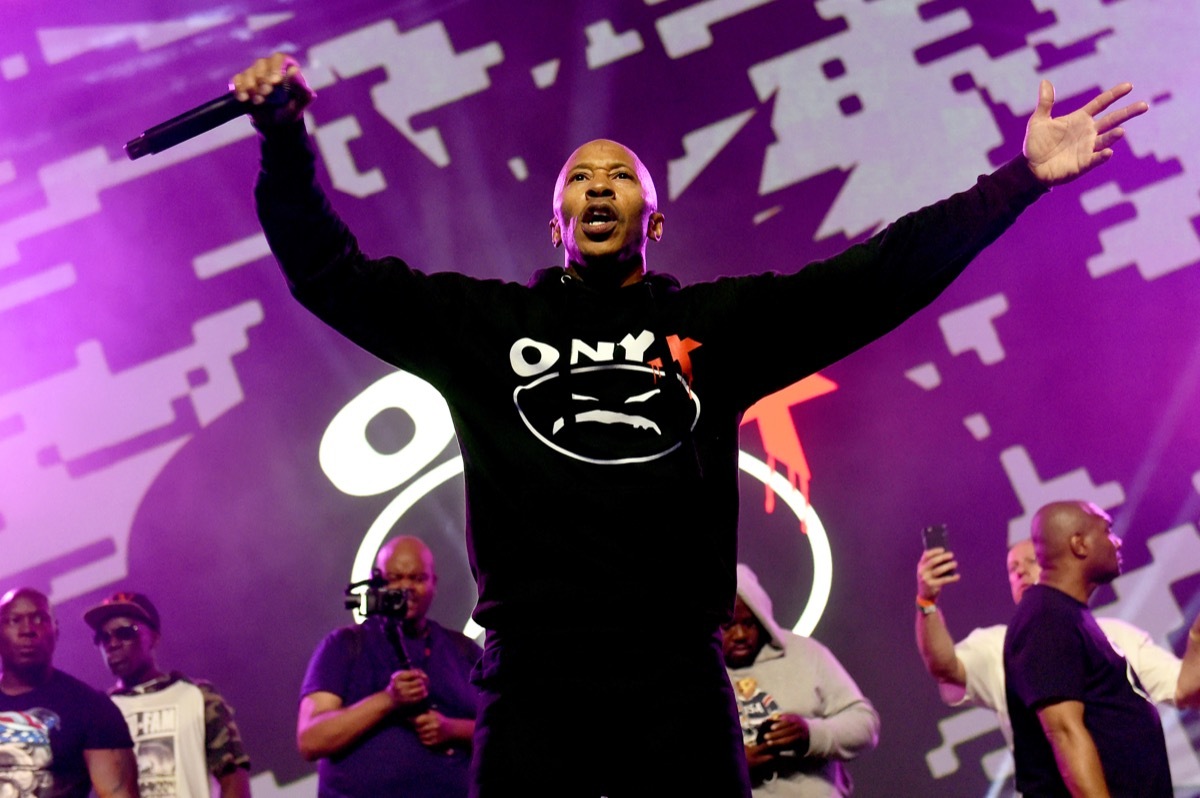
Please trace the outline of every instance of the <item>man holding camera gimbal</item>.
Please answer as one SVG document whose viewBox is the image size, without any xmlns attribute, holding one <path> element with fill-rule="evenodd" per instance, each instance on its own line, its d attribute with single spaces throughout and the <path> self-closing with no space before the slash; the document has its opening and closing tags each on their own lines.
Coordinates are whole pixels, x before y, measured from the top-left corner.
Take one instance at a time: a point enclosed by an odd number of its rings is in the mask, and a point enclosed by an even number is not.
<svg viewBox="0 0 1200 798">
<path fill-rule="evenodd" d="M 375 564 L 387 583 L 376 607 L 362 624 L 342 627 L 328 634 L 313 654 L 302 686 L 297 728 L 297 745 L 306 760 L 318 760 L 319 798 L 351 798 L 386 795 L 442 797 L 466 796 L 478 692 L 469 681 L 470 671 L 482 653 L 478 645 L 460 633 L 452 631 L 425 617 L 436 593 L 437 580 L 432 553 L 420 539 L 404 536 L 389 540 L 380 550 Z"/>
</svg>

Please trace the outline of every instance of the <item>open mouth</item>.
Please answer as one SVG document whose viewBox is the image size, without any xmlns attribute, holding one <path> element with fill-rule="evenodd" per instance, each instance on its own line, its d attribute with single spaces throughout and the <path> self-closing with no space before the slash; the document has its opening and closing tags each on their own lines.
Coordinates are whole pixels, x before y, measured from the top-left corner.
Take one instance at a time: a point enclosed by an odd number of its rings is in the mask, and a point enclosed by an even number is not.
<svg viewBox="0 0 1200 798">
<path fill-rule="evenodd" d="M 614 208 L 604 203 L 587 207 L 580 219 L 580 227 L 583 232 L 590 237 L 596 238 L 605 236 L 611 233 L 617 226 L 617 215 Z"/>
</svg>

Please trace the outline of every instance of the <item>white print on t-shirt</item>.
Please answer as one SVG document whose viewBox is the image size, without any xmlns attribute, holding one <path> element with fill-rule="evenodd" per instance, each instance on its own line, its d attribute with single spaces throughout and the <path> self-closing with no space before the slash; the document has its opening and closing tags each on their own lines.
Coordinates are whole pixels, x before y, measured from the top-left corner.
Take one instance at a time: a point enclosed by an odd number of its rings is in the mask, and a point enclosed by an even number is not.
<svg viewBox="0 0 1200 798">
<path fill-rule="evenodd" d="M 174 798 L 177 793 L 176 779 L 177 773 L 175 738 L 177 727 L 177 715 L 174 706 L 151 710 L 134 712 L 125 716 L 135 743 L 135 749 L 138 768 L 139 791 L 141 798 Z"/>
<path fill-rule="evenodd" d="M 61 719 L 51 709 L 33 708 L 25 711 L 12 711 L 0 712 L 0 794 L 8 798 L 31 798 L 53 792 L 53 775 L 48 771 L 53 760 L 50 736 L 51 730 L 61 727 Z"/>
</svg>

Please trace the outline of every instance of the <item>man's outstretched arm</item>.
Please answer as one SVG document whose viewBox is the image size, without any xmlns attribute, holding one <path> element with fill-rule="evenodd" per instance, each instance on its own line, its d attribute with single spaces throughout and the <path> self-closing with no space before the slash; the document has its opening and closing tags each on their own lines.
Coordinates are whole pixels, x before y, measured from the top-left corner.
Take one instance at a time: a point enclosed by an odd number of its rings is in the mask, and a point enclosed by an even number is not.
<svg viewBox="0 0 1200 798">
<path fill-rule="evenodd" d="M 367 257 L 354 234 L 333 209 L 317 178 L 319 164 L 315 142 L 307 133 L 303 116 L 315 96 L 294 59 L 280 53 L 257 61 L 232 79 L 236 94 L 257 105 L 250 115 L 261 136 L 261 167 L 255 187 L 256 210 L 263 232 L 295 298 L 318 318 L 373 355 L 443 388 L 463 364 L 462 353 L 476 351 L 469 337 L 462 336 L 464 320 L 479 318 L 477 305 L 492 307 L 497 300 L 474 292 L 478 282 L 459 274 L 426 275 L 396 257 Z M 286 80 L 291 100 L 281 105 L 261 101 Z"/>
<path fill-rule="evenodd" d="M 332 210 L 316 180 L 317 158 L 303 124 L 304 111 L 317 96 L 308 87 L 296 61 L 289 56 L 277 53 L 267 58 L 261 58 L 232 78 L 231 83 L 239 99 L 255 105 L 250 117 L 262 136 L 262 164 L 255 190 L 257 212 L 269 244 L 285 274 L 294 293 L 320 274 L 342 263 L 353 263 L 361 257 L 354 237 Z M 287 80 L 289 101 L 283 104 L 266 103 L 265 98 Z"/>
<path fill-rule="evenodd" d="M 762 378 L 748 380 L 743 390 L 750 402 L 823 368 L 885 334 L 935 300 L 979 253 L 1001 236 L 1025 210 L 1053 186 L 1076 179 L 1112 158 L 1112 146 L 1125 134 L 1121 124 L 1147 111 L 1146 102 L 1135 102 L 1114 111 L 1108 110 L 1133 89 L 1127 82 L 1099 94 L 1083 108 L 1060 117 L 1053 117 L 1054 88 L 1043 80 L 1036 109 L 1029 118 L 1022 152 L 989 175 L 982 175 L 972 187 L 900 217 L 874 235 L 833 257 L 810 263 L 790 273 L 761 275 L 740 285 L 734 322 L 767 340 L 806 340 L 809 345 L 794 348 L 790 358 L 763 357 L 763 367 L 746 370 Z"/>
</svg>

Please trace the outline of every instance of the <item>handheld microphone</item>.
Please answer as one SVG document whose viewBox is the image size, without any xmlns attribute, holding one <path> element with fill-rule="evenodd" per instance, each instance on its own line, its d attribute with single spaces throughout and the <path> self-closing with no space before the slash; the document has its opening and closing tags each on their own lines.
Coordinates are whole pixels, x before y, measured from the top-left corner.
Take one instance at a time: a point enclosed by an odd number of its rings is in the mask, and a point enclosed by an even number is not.
<svg viewBox="0 0 1200 798">
<path fill-rule="evenodd" d="M 160 152 L 204 133 L 253 110 L 256 106 L 249 101 L 239 101 L 235 92 L 231 91 L 223 95 L 149 129 L 125 144 L 124 149 L 130 160 L 135 160 L 146 155 Z M 284 105 L 290 98 L 289 83 L 286 79 L 264 99 L 267 105 Z"/>
</svg>

